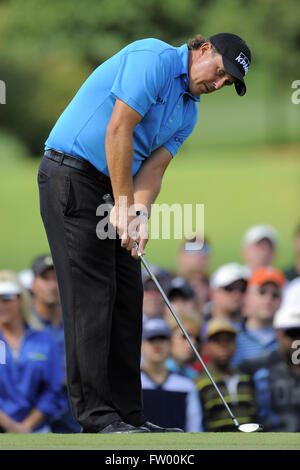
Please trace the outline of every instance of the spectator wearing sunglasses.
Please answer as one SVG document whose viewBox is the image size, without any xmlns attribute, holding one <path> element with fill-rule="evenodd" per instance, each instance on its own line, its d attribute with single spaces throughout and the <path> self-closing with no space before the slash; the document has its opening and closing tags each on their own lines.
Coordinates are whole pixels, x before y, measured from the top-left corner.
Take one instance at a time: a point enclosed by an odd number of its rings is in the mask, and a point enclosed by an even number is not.
<svg viewBox="0 0 300 470">
<path fill-rule="evenodd" d="M 228 263 L 216 270 L 211 277 L 210 284 L 212 305 L 211 312 L 208 319 L 213 318 L 225 318 L 234 323 L 236 328 L 240 329 L 241 316 L 244 300 L 244 296 L 247 285 L 248 272 L 245 267 L 237 263 Z"/>
<path fill-rule="evenodd" d="M 291 305 L 279 308 L 274 317 L 273 326 L 276 332 L 278 343 L 277 349 L 261 357 L 245 360 L 240 364 L 239 369 L 242 371 L 252 375 L 255 383 L 259 417 L 260 422 L 262 422 L 266 431 L 277 432 L 300 432 L 300 307 L 298 302 L 294 307 Z"/>
<path fill-rule="evenodd" d="M 244 319 L 241 330 L 237 337 L 237 349 L 232 364 L 236 365 L 245 359 L 259 356 L 264 353 L 277 349 L 277 343 L 275 331 L 273 327 L 273 321 L 274 315 L 281 305 L 282 295 L 282 290 L 285 284 L 285 277 L 282 271 L 272 267 L 260 268 L 254 271 L 248 281 L 245 299 Z"/>
</svg>

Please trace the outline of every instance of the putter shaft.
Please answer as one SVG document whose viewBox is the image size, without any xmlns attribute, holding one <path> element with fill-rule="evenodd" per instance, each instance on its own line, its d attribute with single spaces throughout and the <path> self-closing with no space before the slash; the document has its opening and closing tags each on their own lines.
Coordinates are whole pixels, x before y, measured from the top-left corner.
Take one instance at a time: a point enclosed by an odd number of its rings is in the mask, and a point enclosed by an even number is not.
<svg viewBox="0 0 300 470">
<path fill-rule="evenodd" d="M 176 313 L 169 301 L 166 295 L 156 277 L 152 272 L 151 268 L 146 260 L 139 250 L 137 242 L 136 244 L 135 242 L 134 247 L 145 268 L 165 301 L 168 307 L 175 319 L 192 349 L 215 388 L 224 404 L 234 423 L 238 428 L 239 423 L 233 414 L 214 380 L 204 362 L 194 345 L 184 327 L 182 323 Z"/>
</svg>

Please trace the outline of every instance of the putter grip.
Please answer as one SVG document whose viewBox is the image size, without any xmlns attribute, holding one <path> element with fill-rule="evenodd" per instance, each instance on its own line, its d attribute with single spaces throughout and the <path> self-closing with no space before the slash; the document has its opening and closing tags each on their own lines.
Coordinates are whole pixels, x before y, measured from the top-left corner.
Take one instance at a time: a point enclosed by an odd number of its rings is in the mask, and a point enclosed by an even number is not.
<svg viewBox="0 0 300 470">
<path fill-rule="evenodd" d="M 104 195 L 102 199 L 103 199 L 103 201 L 107 204 L 109 204 L 113 206 L 114 204 L 114 202 L 111 195 L 108 193 Z M 140 257 L 139 247 L 138 249 L 138 245 L 135 241 L 134 244 L 134 248 L 137 252 Z M 137 215 L 139 215 L 138 213 Z"/>
</svg>

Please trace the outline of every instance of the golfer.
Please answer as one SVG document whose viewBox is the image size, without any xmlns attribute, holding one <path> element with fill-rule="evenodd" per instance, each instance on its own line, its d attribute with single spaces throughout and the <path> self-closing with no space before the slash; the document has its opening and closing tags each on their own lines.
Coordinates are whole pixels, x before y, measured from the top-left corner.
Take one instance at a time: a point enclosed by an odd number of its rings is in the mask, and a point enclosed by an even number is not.
<svg viewBox="0 0 300 470">
<path fill-rule="evenodd" d="M 143 255 L 147 241 L 147 226 L 152 204 L 158 195 L 165 170 L 196 124 L 200 97 L 232 84 L 241 97 L 246 91 L 244 77 L 250 65 L 251 55 L 246 43 L 238 36 L 226 32 L 206 38 L 197 36 L 187 44 L 177 48 L 156 39 L 145 39 L 130 44 L 98 67 L 88 78 L 57 121 L 46 142 L 45 151 L 38 173 L 41 212 L 53 259 L 58 281 L 62 306 L 66 349 L 68 390 L 73 414 L 85 432 L 97 433 L 160 432 L 174 430 L 161 428 L 149 422 L 142 409 L 140 372 L 143 293 L 140 262 L 133 246 L 136 240 Z M 110 213 L 110 227 L 114 227 L 116 236 L 106 236 L 98 227 L 108 216 L 100 209 L 105 194 L 110 194 L 115 203 Z M 133 223 L 136 230 L 129 230 Z"/>
</svg>

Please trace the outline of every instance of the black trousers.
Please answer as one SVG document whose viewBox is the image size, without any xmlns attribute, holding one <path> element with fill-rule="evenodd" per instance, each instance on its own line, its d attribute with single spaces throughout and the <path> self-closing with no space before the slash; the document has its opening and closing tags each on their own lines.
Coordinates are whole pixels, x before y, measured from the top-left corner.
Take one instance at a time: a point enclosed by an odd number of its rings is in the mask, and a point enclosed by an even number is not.
<svg viewBox="0 0 300 470">
<path fill-rule="evenodd" d="M 130 252 L 120 246 L 120 238 L 100 240 L 96 233 L 97 224 L 104 218 L 96 215 L 97 207 L 103 203 L 102 196 L 108 193 L 112 194 L 110 179 L 104 175 L 99 179 L 83 171 L 59 164 L 44 156 L 41 162 L 38 175 L 41 214 L 45 228 L 57 276 L 62 307 L 66 348 L 68 390 L 72 411 L 75 418 L 87 431 L 96 432 L 121 417 L 127 423 L 138 426 L 147 421 L 142 412 L 142 400 L 140 370 L 142 325 L 142 308 L 143 292 L 140 261 L 133 258 Z"/>
</svg>

